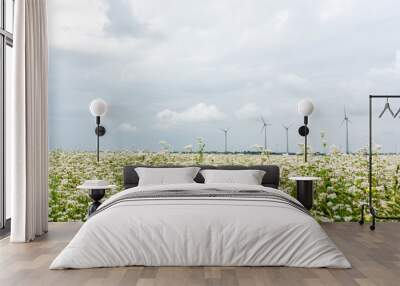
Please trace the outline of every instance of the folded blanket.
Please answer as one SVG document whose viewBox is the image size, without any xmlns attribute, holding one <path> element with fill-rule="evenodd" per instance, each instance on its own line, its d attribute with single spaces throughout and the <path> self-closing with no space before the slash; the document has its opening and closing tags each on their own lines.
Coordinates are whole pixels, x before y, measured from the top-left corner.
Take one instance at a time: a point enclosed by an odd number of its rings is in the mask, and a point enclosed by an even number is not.
<svg viewBox="0 0 400 286">
<path fill-rule="evenodd" d="M 110 199 L 91 215 L 93 216 L 108 209 L 122 202 L 158 199 L 172 199 L 179 200 L 192 199 L 194 198 L 199 199 L 203 198 L 207 200 L 213 198 L 247 200 L 255 199 L 256 200 L 262 200 L 284 204 L 289 205 L 304 213 L 311 215 L 302 204 L 295 200 L 290 198 L 284 194 L 275 192 L 276 193 L 267 192 L 263 190 L 252 189 L 248 187 L 238 190 L 228 190 L 220 188 L 210 188 L 206 187 L 200 190 L 172 190 L 158 191 L 134 192 L 130 192 L 118 197 Z"/>
</svg>

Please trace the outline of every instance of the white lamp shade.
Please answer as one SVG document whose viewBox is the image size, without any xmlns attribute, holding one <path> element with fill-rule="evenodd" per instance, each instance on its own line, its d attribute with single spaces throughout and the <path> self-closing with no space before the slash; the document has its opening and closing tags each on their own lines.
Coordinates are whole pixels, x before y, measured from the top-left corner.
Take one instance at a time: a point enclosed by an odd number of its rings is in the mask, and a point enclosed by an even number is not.
<svg viewBox="0 0 400 286">
<path fill-rule="evenodd" d="M 103 116 L 106 114 L 107 110 L 107 104 L 104 100 L 100 99 L 94 99 L 90 104 L 90 111 L 93 116 Z"/>
<path fill-rule="evenodd" d="M 306 99 L 302 99 L 298 104 L 297 109 L 299 114 L 303 116 L 308 116 L 312 113 L 314 109 L 314 105 L 313 104 L 310 100 Z"/>
</svg>

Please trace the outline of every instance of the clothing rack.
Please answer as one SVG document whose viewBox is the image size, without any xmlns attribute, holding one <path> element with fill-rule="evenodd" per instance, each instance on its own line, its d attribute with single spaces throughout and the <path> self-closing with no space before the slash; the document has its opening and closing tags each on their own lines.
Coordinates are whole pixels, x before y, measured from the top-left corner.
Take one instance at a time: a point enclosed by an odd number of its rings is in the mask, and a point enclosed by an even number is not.
<svg viewBox="0 0 400 286">
<path fill-rule="evenodd" d="M 387 105 L 390 98 L 400 98 L 400 95 L 369 95 L 369 174 L 368 178 L 369 182 L 369 194 L 368 203 L 363 203 L 361 206 L 361 218 L 359 222 L 361 225 L 364 224 L 364 213 L 365 207 L 368 207 L 370 214 L 372 217 L 372 223 L 370 226 L 370 230 L 375 230 L 376 219 L 387 220 L 400 220 L 400 217 L 385 217 L 377 215 L 377 209 L 373 206 L 372 195 L 372 162 L 373 158 L 372 149 L 372 105 L 374 99 L 387 99 Z M 386 109 L 386 104 L 385 107 L 380 116 L 381 117 Z"/>
</svg>

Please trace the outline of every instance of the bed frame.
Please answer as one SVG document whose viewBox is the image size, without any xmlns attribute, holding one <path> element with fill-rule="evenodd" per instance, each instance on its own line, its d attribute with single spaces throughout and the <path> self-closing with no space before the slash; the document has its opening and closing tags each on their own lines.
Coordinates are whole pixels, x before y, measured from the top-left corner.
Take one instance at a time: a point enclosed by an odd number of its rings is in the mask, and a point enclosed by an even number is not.
<svg viewBox="0 0 400 286">
<path fill-rule="evenodd" d="M 202 166 L 199 166 L 202 170 L 207 169 L 232 170 L 240 170 L 253 169 L 267 171 L 262 180 L 262 185 L 266 187 L 270 187 L 278 189 L 280 177 L 279 167 L 275 165 L 267 165 L 245 166 L 231 166 L 233 165 L 225 166 L 213 166 L 206 165 Z M 124 189 L 135 187 L 138 185 L 139 179 L 138 175 L 135 170 L 136 167 L 146 167 L 150 168 L 155 167 L 160 168 L 183 167 L 185 166 L 171 166 L 173 165 L 165 166 L 153 166 L 137 165 L 132 166 L 125 166 L 123 170 L 123 177 Z M 199 172 L 195 178 L 195 182 L 200 183 L 204 183 L 204 178 Z"/>
</svg>

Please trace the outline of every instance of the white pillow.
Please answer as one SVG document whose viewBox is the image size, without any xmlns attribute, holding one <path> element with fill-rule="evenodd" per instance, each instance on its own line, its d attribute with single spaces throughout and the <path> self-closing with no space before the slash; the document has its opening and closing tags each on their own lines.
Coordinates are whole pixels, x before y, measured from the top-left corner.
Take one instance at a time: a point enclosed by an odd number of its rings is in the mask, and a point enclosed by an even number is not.
<svg viewBox="0 0 400 286">
<path fill-rule="evenodd" d="M 201 168 L 195 167 L 169 168 L 156 168 L 137 167 L 135 170 L 139 177 L 138 186 L 153 185 L 176 184 L 194 183 L 194 179 Z"/>
<path fill-rule="evenodd" d="M 200 171 L 205 180 L 205 184 L 214 183 L 225 183 L 242 184 L 257 185 L 261 185 L 264 176 L 266 172 L 261 170 L 221 170 L 208 169 Z"/>
</svg>

